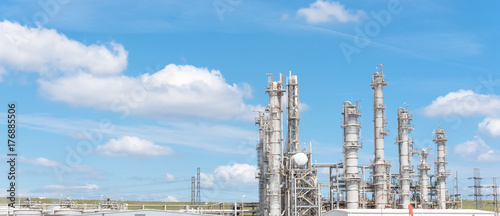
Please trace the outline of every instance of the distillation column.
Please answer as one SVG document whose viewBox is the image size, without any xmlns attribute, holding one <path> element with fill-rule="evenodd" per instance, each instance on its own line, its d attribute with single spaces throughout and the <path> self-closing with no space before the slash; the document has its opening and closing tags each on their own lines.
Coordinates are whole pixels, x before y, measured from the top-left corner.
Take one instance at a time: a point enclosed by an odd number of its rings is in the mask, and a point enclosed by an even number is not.
<svg viewBox="0 0 500 216">
<path fill-rule="evenodd" d="M 419 172 L 419 183 L 421 200 L 421 204 L 423 209 L 427 209 L 429 206 L 428 186 L 429 184 L 428 170 L 430 170 L 430 168 L 427 162 L 427 156 L 429 155 L 424 148 L 423 148 L 419 154 L 421 163 L 418 168 Z"/>
<path fill-rule="evenodd" d="M 360 140 L 359 142 L 360 136 L 359 132 L 361 126 L 358 122 L 358 118 L 361 114 L 358 109 L 358 104 L 354 105 L 351 102 L 347 101 L 343 103 L 343 110 L 342 114 L 343 118 L 343 151 L 345 168 L 344 175 L 345 180 L 346 184 L 346 209 L 358 209 L 359 205 L 359 200 L 358 191 L 360 180 L 358 169 L 358 149 L 362 146 Z"/>
<path fill-rule="evenodd" d="M 259 214 L 257 215 L 263 216 L 267 215 L 268 210 L 267 205 L 266 193 L 267 189 L 267 185 L 266 170 L 267 170 L 268 140 L 269 139 L 267 131 L 268 131 L 268 123 L 264 112 L 258 112 L 258 116 L 255 120 L 255 124 L 259 126 L 259 141 L 257 144 L 257 154 L 258 170 L 258 174 L 256 177 L 259 181 Z"/>
<path fill-rule="evenodd" d="M 290 74 L 288 86 L 288 116 L 288 152 L 299 152 L 299 119 L 300 121 L 299 112 L 299 93 L 297 76 L 295 75 L 291 76 Z"/>
<path fill-rule="evenodd" d="M 446 209 L 446 179 L 447 175 L 446 170 L 446 148 L 447 138 L 445 135 L 445 131 L 438 126 L 434 131 L 435 136 L 433 141 L 437 144 L 437 152 L 436 171 L 437 183 L 436 187 L 438 204 L 438 209 Z"/>
<path fill-rule="evenodd" d="M 269 200 L 269 216 L 281 216 L 281 199 L 280 195 L 281 189 L 281 178 L 280 174 L 281 166 L 280 158 L 282 142 L 282 127 L 281 129 L 282 121 L 281 117 L 282 115 L 282 98 L 284 90 L 282 88 L 283 80 L 281 75 L 279 82 L 274 81 L 270 83 L 266 90 L 269 95 L 269 103 L 268 107 L 270 128 L 269 143 L 270 154 L 269 159 L 269 187 L 267 192 L 267 196 Z"/>
<path fill-rule="evenodd" d="M 411 165 L 412 149 L 412 142 L 409 137 L 410 131 L 414 129 L 411 127 L 411 123 L 412 117 L 409 113 L 408 109 L 400 107 L 398 110 L 398 138 L 397 142 L 399 147 L 399 195 L 401 202 L 402 208 L 407 209 L 410 202 L 410 173 L 412 169 Z"/>
<path fill-rule="evenodd" d="M 387 83 L 384 79 L 383 70 L 378 71 L 380 72 L 375 72 L 372 77 L 372 81 L 371 85 L 373 90 L 373 100 L 374 122 L 374 156 L 373 167 L 374 191 L 376 208 L 384 208 L 388 203 L 387 170 L 387 165 L 385 161 L 384 152 L 384 136 L 389 135 L 385 130 L 386 121 L 384 116 L 385 114 L 385 106 L 383 103 L 383 87 L 387 85 Z"/>
</svg>

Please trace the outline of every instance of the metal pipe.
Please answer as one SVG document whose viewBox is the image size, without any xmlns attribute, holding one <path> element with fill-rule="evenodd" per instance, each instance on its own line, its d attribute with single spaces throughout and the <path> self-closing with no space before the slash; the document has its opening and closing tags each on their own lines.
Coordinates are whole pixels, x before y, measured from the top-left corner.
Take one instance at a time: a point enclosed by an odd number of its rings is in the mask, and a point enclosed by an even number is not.
<svg viewBox="0 0 500 216">
<path fill-rule="evenodd" d="M 388 132 L 385 131 L 385 125 L 387 124 L 384 116 L 385 112 L 385 106 L 383 103 L 383 87 L 387 85 L 387 83 L 384 79 L 383 70 L 378 71 L 380 72 L 375 72 L 372 77 L 372 81 L 371 85 L 373 90 L 374 132 L 374 173 L 373 177 L 374 181 L 374 188 L 375 202 L 376 208 L 385 208 L 388 203 L 388 199 L 387 174 L 387 165 L 385 161 L 384 152 L 384 136 L 388 135 Z"/>
<path fill-rule="evenodd" d="M 343 103 L 343 126 L 342 124 L 343 132 L 343 152 L 345 168 L 344 169 L 344 178 L 346 182 L 346 209 L 359 209 L 359 194 L 358 196 L 360 178 L 358 170 L 358 150 L 360 147 L 359 134 L 360 124 L 358 123 L 358 119 L 361 115 L 358 109 L 358 105 L 353 105 L 351 102 L 347 101 Z"/>
</svg>

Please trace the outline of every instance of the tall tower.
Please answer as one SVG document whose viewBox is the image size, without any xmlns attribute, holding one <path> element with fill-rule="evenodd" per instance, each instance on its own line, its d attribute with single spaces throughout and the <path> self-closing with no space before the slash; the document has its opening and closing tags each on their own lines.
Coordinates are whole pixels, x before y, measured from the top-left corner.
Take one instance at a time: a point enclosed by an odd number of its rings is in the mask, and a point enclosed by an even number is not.
<svg viewBox="0 0 500 216">
<path fill-rule="evenodd" d="M 475 168 L 474 171 L 474 177 L 467 179 L 473 179 L 474 181 L 474 186 L 471 187 L 474 189 L 474 195 L 473 193 L 474 199 L 474 208 L 480 210 L 484 209 L 483 208 L 482 197 L 483 196 L 482 191 L 483 185 L 482 187 L 481 182 L 483 178 L 480 177 L 480 170 L 479 168 Z"/>
<path fill-rule="evenodd" d="M 197 196 L 196 201 L 199 205 L 201 202 L 201 187 L 200 180 L 201 182 L 200 177 L 200 169 L 198 166 L 197 171 Z"/>
<path fill-rule="evenodd" d="M 413 143 L 409 136 L 409 134 L 413 129 L 411 125 L 412 116 L 409 113 L 408 109 L 400 107 L 397 114 L 398 118 L 398 138 L 397 143 L 399 147 L 399 195 L 401 202 L 402 208 L 406 209 L 410 203 L 410 173 L 413 169 L 411 165 L 411 158 L 413 153 L 412 151 Z"/>
<path fill-rule="evenodd" d="M 373 73 L 371 85 L 373 90 L 374 131 L 374 155 L 373 168 L 374 190 L 376 208 L 384 208 L 388 204 L 388 200 L 387 171 L 388 166 L 385 160 L 384 153 L 384 136 L 388 135 L 388 131 L 386 133 L 385 126 L 387 123 L 385 119 L 385 106 L 383 103 L 383 87 L 387 85 L 387 83 L 384 79 L 383 70 L 378 71 Z"/>
<path fill-rule="evenodd" d="M 438 204 L 438 209 L 446 209 L 446 179 L 447 175 L 446 168 L 447 161 L 446 160 L 446 152 L 447 138 L 445 135 L 445 131 L 438 126 L 438 128 L 434 130 L 434 141 L 437 146 L 437 152 L 436 171 L 437 183 L 436 187 Z"/>
<path fill-rule="evenodd" d="M 269 162 L 269 187 L 266 195 L 269 200 L 269 216 L 281 216 L 281 165 L 280 158 L 282 143 L 282 98 L 284 90 L 283 89 L 283 79 L 280 74 L 280 81 L 278 82 L 274 81 L 270 82 L 266 90 L 269 95 L 269 103 L 268 107 L 270 128 L 269 139 L 269 147 L 270 151 Z"/>
<path fill-rule="evenodd" d="M 192 176 L 191 181 L 191 205 L 195 205 L 196 201 L 196 180 L 195 176 Z"/>
<path fill-rule="evenodd" d="M 421 202 L 422 208 L 427 209 L 429 206 L 429 192 L 428 194 L 429 183 L 428 170 L 429 172 L 430 168 L 427 162 L 427 156 L 430 154 L 424 149 L 423 148 L 419 154 L 420 158 L 420 165 L 418 166 L 419 174 L 419 184 L 420 190 Z"/>
<path fill-rule="evenodd" d="M 343 122 L 342 126 L 343 130 L 343 151 L 345 168 L 344 175 L 345 180 L 346 184 L 346 209 L 358 209 L 359 205 L 359 199 L 358 192 L 359 184 L 361 179 L 358 170 L 358 149 L 362 147 L 362 144 L 360 140 L 360 130 L 361 126 L 358 122 L 358 117 L 362 116 L 358 108 L 358 104 L 354 105 L 351 102 L 347 101 L 343 103 L 343 110 L 342 114 L 343 118 Z"/>
<path fill-rule="evenodd" d="M 288 145 L 287 152 L 299 152 L 299 119 L 300 121 L 299 112 L 299 93 L 297 76 L 290 74 L 289 79 L 288 86 L 287 84 L 288 90 L 288 116 L 287 114 L 288 120 Z"/>
<path fill-rule="evenodd" d="M 259 214 L 257 215 L 263 216 L 267 215 L 268 210 L 267 203 L 266 192 L 268 188 L 267 175 L 266 175 L 268 167 L 267 165 L 268 161 L 267 154 L 268 156 L 268 142 L 269 138 L 268 133 L 268 120 L 265 116 L 265 112 L 258 112 L 258 116 L 255 120 L 255 124 L 259 126 L 259 141 L 256 148 L 257 150 L 258 174 L 256 177 L 259 181 Z"/>
</svg>

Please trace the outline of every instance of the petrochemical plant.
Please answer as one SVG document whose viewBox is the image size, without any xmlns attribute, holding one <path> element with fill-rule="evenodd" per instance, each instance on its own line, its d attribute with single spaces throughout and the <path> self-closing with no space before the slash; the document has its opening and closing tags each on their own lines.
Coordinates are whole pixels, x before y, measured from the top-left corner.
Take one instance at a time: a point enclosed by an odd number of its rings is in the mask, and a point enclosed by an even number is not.
<svg viewBox="0 0 500 216">
<path fill-rule="evenodd" d="M 191 179 L 191 204 L 168 205 L 152 206 L 163 210 L 147 210 L 144 205 L 134 207 L 141 209 L 133 211 L 127 210 L 134 206 L 121 202 L 107 201 L 93 204 L 77 203 L 68 198 L 57 204 L 48 205 L 31 203 L 19 204 L 17 209 L 0 209 L 0 214 L 15 215 L 78 215 L 83 214 L 101 216 L 111 214 L 115 216 L 178 215 L 212 214 L 223 215 L 294 216 L 353 216 L 380 215 L 405 216 L 410 214 L 440 216 L 454 215 L 469 216 L 494 216 L 493 212 L 461 209 L 462 198 L 458 191 L 458 181 L 454 185 L 452 193 L 447 192 L 446 181 L 450 171 L 446 171 L 447 159 L 447 137 L 444 129 L 437 126 L 433 133 L 433 141 L 437 159 L 434 164 L 434 173 L 428 173 L 431 169 L 428 157 L 432 148 L 416 149 L 410 134 L 413 130 L 412 117 L 408 107 L 398 107 L 397 112 L 397 137 L 395 141 L 398 147 L 398 167 L 392 167 L 398 174 L 391 173 L 391 164 L 385 158 L 385 137 L 389 134 L 387 129 L 386 108 L 382 91 L 387 84 L 382 69 L 373 73 L 370 85 L 373 91 L 373 128 L 374 156 L 370 163 L 363 165 L 358 162 L 358 153 L 363 147 L 361 135 L 360 111 L 358 101 L 346 101 L 342 103 L 342 143 L 343 161 L 336 163 L 313 163 L 311 149 L 300 149 L 300 119 L 299 86 L 298 77 L 290 73 L 285 82 L 281 73 L 277 82 L 273 80 L 272 74 L 268 74 L 268 85 L 265 90 L 269 97 L 269 103 L 264 110 L 258 112 L 255 123 L 258 127 L 259 137 L 256 148 L 258 168 L 257 172 L 259 203 L 251 203 L 205 203 L 201 202 L 200 189 L 200 167 Z M 475 208 L 481 209 L 481 180 L 478 169 L 474 180 Z M 328 169 L 329 179 L 325 181 L 318 180 L 318 169 Z M 415 170 L 412 159 L 416 154 L 420 158 Z M 284 107 L 286 103 L 286 130 L 284 126 Z M 495 178 L 495 204 L 498 196 Z"/>
<path fill-rule="evenodd" d="M 386 211 L 413 208 L 417 211 L 425 209 L 422 214 L 436 214 L 436 210 L 428 209 L 461 209 L 461 194 L 450 195 L 446 188 L 446 180 L 450 173 L 446 170 L 447 158 L 447 138 L 444 129 L 437 126 L 433 133 L 433 139 L 437 155 L 433 174 L 428 173 L 431 168 L 427 159 L 430 149 L 415 149 L 413 140 L 409 135 L 413 129 L 412 120 L 408 107 L 401 107 L 397 110 L 398 132 L 396 141 L 399 151 L 399 159 L 398 174 L 391 174 L 391 164 L 386 161 L 385 152 L 385 137 L 388 133 L 383 91 L 387 84 L 382 69 L 373 73 L 370 85 L 373 91 L 374 157 L 370 164 L 364 165 L 358 163 L 358 152 L 363 146 L 360 134 L 362 126 L 358 120 L 361 115 L 357 102 L 348 101 L 342 102 L 343 158 L 342 163 L 312 163 L 311 152 L 299 149 L 299 118 L 299 85 L 297 76 L 290 73 L 285 82 L 281 73 L 278 81 L 273 81 L 272 75 L 268 73 L 268 85 L 265 91 L 269 96 L 269 103 L 264 111 L 259 112 L 255 122 L 259 131 L 259 141 L 257 145 L 259 192 L 259 216 L 279 216 L 320 215 L 328 211 L 344 209 L 349 210 L 362 209 L 371 210 L 382 209 Z M 327 182 L 318 180 L 318 168 L 329 168 L 330 177 Z M 420 161 L 416 170 L 411 162 L 414 155 L 419 155 Z M 285 118 L 283 118 L 284 104 L 286 104 L 286 121 L 287 129 L 283 127 Z M 324 188 L 329 188 L 329 194 L 322 192 Z M 407 209 L 403 214 L 409 214 Z"/>
</svg>

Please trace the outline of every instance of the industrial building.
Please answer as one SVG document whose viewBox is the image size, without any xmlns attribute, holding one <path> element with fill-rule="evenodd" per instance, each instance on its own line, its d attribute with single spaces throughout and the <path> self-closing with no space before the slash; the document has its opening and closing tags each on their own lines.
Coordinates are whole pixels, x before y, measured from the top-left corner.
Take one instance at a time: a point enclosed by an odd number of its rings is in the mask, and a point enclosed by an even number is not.
<svg viewBox="0 0 500 216">
<path fill-rule="evenodd" d="M 358 151 L 362 151 L 361 125 L 358 119 L 361 115 L 357 102 L 346 101 L 342 103 L 342 114 L 343 143 L 337 145 L 343 149 L 342 163 L 312 163 L 311 152 L 299 148 L 299 108 L 299 88 L 298 77 L 290 73 L 286 80 L 280 75 L 278 80 L 274 81 L 272 74 L 268 74 L 268 85 L 265 91 L 269 96 L 269 103 L 264 111 L 259 112 L 255 122 L 259 131 L 259 141 L 257 145 L 259 190 L 259 204 L 258 215 L 263 216 L 337 215 L 358 215 L 377 214 L 408 215 L 408 208 L 413 209 L 416 214 L 424 215 L 493 215 L 492 212 L 473 210 L 460 210 L 456 199 L 451 199 L 446 187 L 446 179 L 450 172 L 446 170 L 447 158 L 447 138 L 444 129 L 436 125 L 433 136 L 437 159 L 434 166 L 435 174 L 429 174 L 430 164 L 427 159 L 431 149 L 415 149 L 410 134 L 414 128 L 411 123 L 412 117 L 408 106 L 397 108 L 398 128 L 396 142 L 398 149 L 399 167 L 393 167 L 386 161 L 384 137 L 388 135 L 386 113 L 383 94 L 384 87 L 388 85 L 382 69 L 373 73 L 370 85 L 373 92 L 373 124 L 374 156 L 370 164 L 363 165 L 358 163 Z M 327 182 L 318 180 L 317 168 L 329 168 L 330 177 Z M 411 160 L 416 154 L 420 161 L 415 170 Z M 284 104 L 286 104 L 286 120 L 283 116 Z M 398 171 L 397 175 L 391 172 L 391 168 Z M 324 188 L 329 189 L 329 193 L 322 192 Z M 433 135 L 429 132 L 429 137 Z"/>
</svg>

